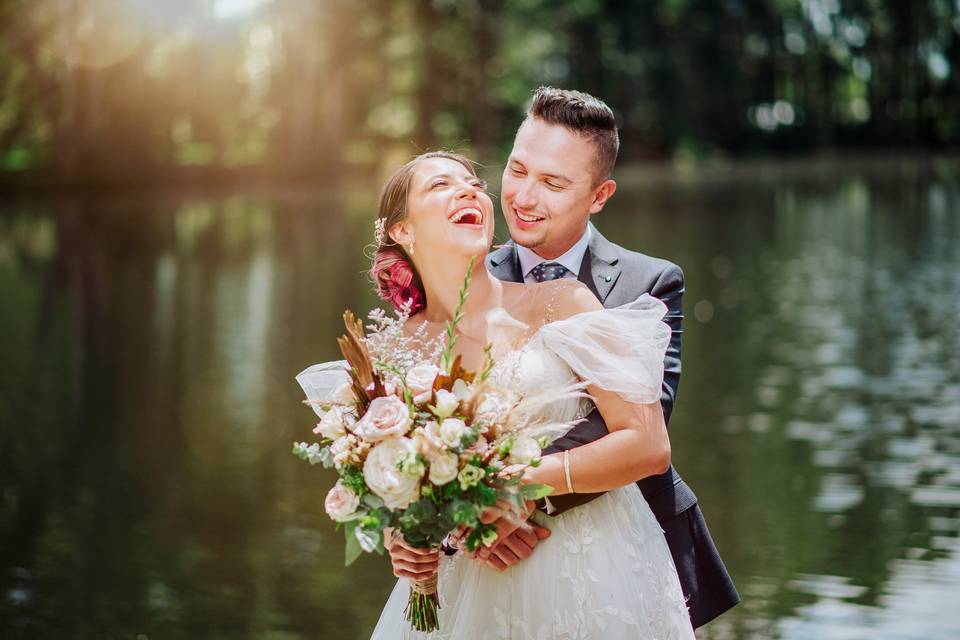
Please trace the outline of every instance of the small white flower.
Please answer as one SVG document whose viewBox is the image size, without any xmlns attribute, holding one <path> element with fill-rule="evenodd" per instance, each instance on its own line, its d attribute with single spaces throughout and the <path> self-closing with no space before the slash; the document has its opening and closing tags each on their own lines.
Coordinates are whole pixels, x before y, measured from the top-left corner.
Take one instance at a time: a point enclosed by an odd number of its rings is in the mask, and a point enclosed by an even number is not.
<svg viewBox="0 0 960 640">
<path fill-rule="evenodd" d="M 325 510 L 329 517 L 338 522 L 342 522 L 350 518 L 356 511 L 360 503 L 360 498 L 339 479 L 334 486 L 328 493 L 325 499 Z"/>
<path fill-rule="evenodd" d="M 352 382 L 344 382 L 331 394 L 330 401 L 331 403 L 340 405 L 351 406 L 355 403 L 356 399 L 354 395 Z"/>
<path fill-rule="evenodd" d="M 415 429 L 411 436 L 419 453 L 429 458 L 436 453 L 442 451 L 445 447 L 444 443 L 440 436 L 439 425 L 436 421 L 430 421 L 424 425 Z"/>
<path fill-rule="evenodd" d="M 464 491 L 473 486 L 477 485 L 484 476 L 484 471 L 480 468 L 470 464 L 466 464 L 460 471 L 457 476 L 458 477 L 461 489 Z"/>
<path fill-rule="evenodd" d="M 541 449 L 537 441 L 527 436 L 518 436 L 514 441 L 510 449 L 508 457 L 508 461 L 513 464 L 529 464 L 536 459 L 540 457 Z"/>
<path fill-rule="evenodd" d="M 440 424 L 440 436 L 444 444 L 452 448 L 456 448 L 460 447 L 462 437 L 467 433 L 467 426 L 462 420 L 455 418 L 447 418 Z"/>
<path fill-rule="evenodd" d="M 346 434 L 344 416 L 349 410 L 344 407 L 339 406 L 335 406 L 325 413 L 313 431 L 313 432 L 331 440 L 334 440 Z"/>
<path fill-rule="evenodd" d="M 452 415 L 457 408 L 460 401 L 454 393 L 442 389 L 436 391 L 436 404 L 432 409 L 434 415 L 441 419 L 447 418 Z"/>
<path fill-rule="evenodd" d="M 464 401 L 468 399 L 471 394 L 469 385 L 463 379 L 457 379 L 452 386 L 452 391 L 459 401 Z"/>
<path fill-rule="evenodd" d="M 414 403 L 420 404 L 429 400 L 432 396 L 434 383 L 440 371 L 436 366 L 430 363 L 420 363 L 408 370 L 405 377 L 405 382 L 408 389 L 412 394 Z"/>
<path fill-rule="evenodd" d="M 459 460 L 458 455 L 447 452 L 442 452 L 430 459 L 429 481 L 437 485 L 442 485 L 451 481 L 457 477 Z"/>
</svg>

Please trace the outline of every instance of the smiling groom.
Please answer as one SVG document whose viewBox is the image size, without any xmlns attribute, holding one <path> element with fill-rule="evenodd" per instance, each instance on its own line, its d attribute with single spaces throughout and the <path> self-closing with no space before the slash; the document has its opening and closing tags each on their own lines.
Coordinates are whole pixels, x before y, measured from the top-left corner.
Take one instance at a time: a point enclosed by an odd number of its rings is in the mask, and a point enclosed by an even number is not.
<svg viewBox="0 0 960 640">
<path fill-rule="evenodd" d="M 582 92 L 543 87 L 536 91 L 526 117 L 518 131 L 503 174 L 501 197 L 503 212 L 512 240 L 488 255 L 488 269 L 501 280 L 535 282 L 562 277 L 577 278 L 608 308 L 627 304 L 646 292 L 664 302 L 669 310 L 665 319 L 673 334 L 665 358 L 661 404 L 668 423 L 674 406 L 680 375 L 683 274 L 676 264 L 625 249 L 606 240 L 589 221 L 616 192 L 616 183 L 610 178 L 619 146 L 614 114 L 603 101 Z M 676 566 L 694 627 L 701 626 L 740 602 L 738 594 L 714 544 L 694 493 L 672 466 L 649 469 L 651 474 L 637 483 L 664 531 Z M 504 537 L 485 559 L 502 570 L 529 557 L 542 536 L 518 528 Z M 548 453 L 571 449 L 604 436 L 609 431 L 597 410 L 543 452 Z M 555 497 L 541 508 L 555 515 L 594 499 L 602 494 L 569 494 Z"/>
</svg>

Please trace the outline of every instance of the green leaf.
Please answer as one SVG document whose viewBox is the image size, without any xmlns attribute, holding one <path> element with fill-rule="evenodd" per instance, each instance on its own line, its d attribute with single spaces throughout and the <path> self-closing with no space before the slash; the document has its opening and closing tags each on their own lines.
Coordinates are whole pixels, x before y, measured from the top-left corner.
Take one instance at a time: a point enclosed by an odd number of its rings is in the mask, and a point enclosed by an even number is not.
<svg viewBox="0 0 960 640">
<path fill-rule="evenodd" d="M 520 487 L 520 492 L 525 500 L 538 500 L 547 496 L 553 492 L 553 487 L 543 484 L 527 484 Z"/>
<path fill-rule="evenodd" d="M 345 566 L 349 566 L 361 555 L 363 551 L 356 537 L 355 532 L 358 525 L 357 521 L 347 522 L 344 530 L 346 539 L 345 556 Z"/>
</svg>

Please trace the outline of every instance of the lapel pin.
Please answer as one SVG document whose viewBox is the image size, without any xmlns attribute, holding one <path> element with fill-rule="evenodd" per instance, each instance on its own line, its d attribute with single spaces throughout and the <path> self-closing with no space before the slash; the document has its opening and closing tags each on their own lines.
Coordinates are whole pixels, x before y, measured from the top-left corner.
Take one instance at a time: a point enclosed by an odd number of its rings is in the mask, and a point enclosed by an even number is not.
<svg viewBox="0 0 960 640">
<path fill-rule="evenodd" d="M 606 282 L 610 282 L 611 281 L 611 277 L 608 275 L 604 278 Z"/>
</svg>

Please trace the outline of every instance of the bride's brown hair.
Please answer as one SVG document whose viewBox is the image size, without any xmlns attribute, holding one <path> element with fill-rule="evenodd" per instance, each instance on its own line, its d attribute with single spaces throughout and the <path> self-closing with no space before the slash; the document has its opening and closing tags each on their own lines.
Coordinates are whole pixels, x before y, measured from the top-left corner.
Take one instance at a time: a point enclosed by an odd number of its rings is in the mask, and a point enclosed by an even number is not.
<svg viewBox="0 0 960 640">
<path fill-rule="evenodd" d="M 419 155 L 398 169 L 387 182 L 380 195 L 377 223 L 377 246 L 373 256 L 370 274 L 380 298 L 391 303 L 396 308 L 409 303 L 411 316 L 422 310 L 426 305 L 426 296 L 421 279 L 406 249 L 392 239 L 389 234 L 390 229 L 407 217 L 410 186 L 417 166 L 423 160 L 441 158 L 457 162 L 465 167 L 472 175 L 476 176 L 476 170 L 473 162 L 460 154 L 443 151 L 433 151 Z"/>
</svg>

